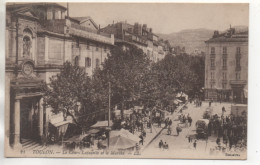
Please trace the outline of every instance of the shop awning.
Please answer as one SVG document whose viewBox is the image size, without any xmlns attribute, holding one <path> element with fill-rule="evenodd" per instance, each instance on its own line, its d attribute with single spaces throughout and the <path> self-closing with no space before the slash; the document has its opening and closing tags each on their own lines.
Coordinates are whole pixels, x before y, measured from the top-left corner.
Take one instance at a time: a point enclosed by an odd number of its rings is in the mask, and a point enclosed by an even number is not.
<svg viewBox="0 0 260 165">
<path fill-rule="evenodd" d="M 87 130 L 87 134 L 95 134 L 101 131 L 97 129 L 92 129 L 88 131 Z"/>
<path fill-rule="evenodd" d="M 103 127 L 108 127 L 108 121 L 107 120 L 105 121 L 99 121 L 95 124 L 90 127 L 94 128 Z M 112 120 L 111 122 L 110 120 L 110 126 L 114 125 L 113 124 Z"/>
<path fill-rule="evenodd" d="M 53 126 L 58 127 L 62 126 L 63 125 L 70 124 L 68 123 L 73 123 L 72 117 L 68 116 L 65 121 L 63 116 L 58 116 L 60 117 L 56 117 L 50 120 L 50 122 Z"/>
</svg>

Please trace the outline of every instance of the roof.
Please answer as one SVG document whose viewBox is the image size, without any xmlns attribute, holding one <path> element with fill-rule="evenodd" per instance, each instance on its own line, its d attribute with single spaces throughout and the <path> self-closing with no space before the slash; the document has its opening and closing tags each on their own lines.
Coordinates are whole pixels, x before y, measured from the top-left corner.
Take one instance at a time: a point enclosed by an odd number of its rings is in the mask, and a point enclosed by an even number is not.
<svg viewBox="0 0 260 165">
<path fill-rule="evenodd" d="M 92 22 L 96 29 L 98 29 L 98 26 L 90 16 L 87 16 L 83 17 L 69 17 L 75 20 L 80 22 L 80 24 L 88 20 L 90 20 Z"/>
<path fill-rule="evenodd" d="M 247 27 L 245 28 L 231 28 L 226 31 L 222 33 L 218 34 L 218 31 L 215 31 L 213 37 L 206 41 L 205 42 L 205 43 L 216 42 L 248 42 L 248 29 Z"/>
<path fill-rule="evenodd" d="M 17 8 L 22 7 L 37 6 L 53 6 L 61 8 L 64 10 L 67 10 L 67 8 L 57 3 L 30 3 L 26 2 L 28 3 L 8 3 L 6 4 L 7 8 Z"/>
</svg>

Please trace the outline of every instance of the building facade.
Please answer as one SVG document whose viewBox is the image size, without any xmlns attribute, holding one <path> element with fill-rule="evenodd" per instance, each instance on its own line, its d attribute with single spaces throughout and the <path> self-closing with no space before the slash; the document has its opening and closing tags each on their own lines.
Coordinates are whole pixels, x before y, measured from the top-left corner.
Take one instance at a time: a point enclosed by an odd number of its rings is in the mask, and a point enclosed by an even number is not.
<svg viewBox="0 0 260 165">
<path fill-rule="evenodd" d="M 247 103 L 248 74 L 248 29 L 239 30 L 234 28 L 230 28 L 227 32 L 221 34 L 217 31 L 215 31 L 213 37 L 205 42 L 206 44 L 205 69 L 205 100 L 225 101 L 229 101 L 237 103 Z"/>
<path fill-rule="evenodd" d="M 5 92 L 6 126 L 6 143 L 15 148 L 19 148 L 24 139 L 37 139 L 37 142 L 43 143 L 47 141 L 49 128 L 50 124 L 57 126 L 66 126 L 70 121 L 58 121 L 59 116 L 55 115 L 51 113 L 51 109 L 43 106 L 43 100 L 40 85 L 43 82 L 49 82 L 50 77 L 59 73 L 62 66 L 65 61 L 69 61 L 84 68 L 90 77 L 97 66 L 102 68 L 102 64 L 110 52 L 110 50 L 114 45 L 114 39 L 113 35 L 107 34 L 100 32 L 99 28 L 90 17 L 69 17 L 66 13 L 68 8 L 55 3 L 40 3 L 30 4 L 26 4 L 7 4 L 6 11 L 6 52 L 5 56 L 6 62 L 5 82 L 6 86 Z"/>
<path fill-rule="evenodd" d="M 104 28 L 101 29 L 101 31 L 106 33 L 113 34 L 115 38 L 115 45 L 120 46 L 126 49 L 128 45 L 134 45 L 143 50 L 144 53 L 147 54 L 151 61 L 156 62 L 164 58 L 167 53 L 168 53 L 167 50 L 169 50 L 168 45 L 164 44 L 163 42 L 159 40 L 159 37 L 155 34 L 153 32 L 152 28 L 148 28 L 146 24 L 141 25 L 143 24 L 136 23 L 133 25 L 129 24 L 126 22 L 120 22 L 116 23 L 110 24 Z"/>
</svg>

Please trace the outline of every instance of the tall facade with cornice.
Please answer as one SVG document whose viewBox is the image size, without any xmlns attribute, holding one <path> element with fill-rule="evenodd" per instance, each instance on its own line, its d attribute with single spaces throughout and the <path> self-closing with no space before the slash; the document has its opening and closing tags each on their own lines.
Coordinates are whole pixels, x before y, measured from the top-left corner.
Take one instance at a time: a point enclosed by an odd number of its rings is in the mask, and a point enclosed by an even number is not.
<svg viewBox="0 0 260 165">
<path fill-rule="evenodd" d="M 6 144 L 10 144 L 13 148 L 18 148 L 24 143 L 26 139 L 36 139 L 37 143 L 45 143 L 50 138 L 49 129 L 49 125 L 66 127 L 72 120 L 63 121 L 59 115 L 53 115 L 50 108 L 43 107 L 42 94 L 40 90 L 40 84 L 44 81 L 48 83 L 50 78 L 60 72 L 61 67 L 66 60 L 85 69 L 86 73 L 91 77 L 94 70 L 98 67 L 102 67 L 102 64 L 109 54 L 111 49 L 114 45 L 114 39 L 113 35 L 100 32 L 99 28 L 93 20 L 89 17 L 68 17 L 66 13 L 68 8 L 55 3 L 35 3 L 17 4 L 7 4 L 6 11 L 6 52 L 5 56 L 6 62 L 5 84 L 6 88 L 5 90 L 6 128 Z M 53 135 L 54 141 L 60 136 Z"/>
<path fill-rule="evenodd" d="M 205 72 L 205 99 L 208 100 L 221 101 L 225 101 L 239 103 L 247 103 L 248 74 L 248 29 L 239 29 L 231 28 L 224 33 L 219 34 L 219 32 L 215 30 L 213 37 L 206 41 Z"/>
</svg>

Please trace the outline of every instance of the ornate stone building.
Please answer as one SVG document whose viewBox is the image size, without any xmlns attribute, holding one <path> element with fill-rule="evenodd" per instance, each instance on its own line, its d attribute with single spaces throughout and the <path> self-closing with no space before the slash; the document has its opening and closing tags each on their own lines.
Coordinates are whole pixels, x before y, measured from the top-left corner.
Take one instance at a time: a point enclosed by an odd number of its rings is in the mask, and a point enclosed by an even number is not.
<svg viewBox="0 0 260 165">
<path fill-rule="evenodd" d="M 6 129 L 6 143 L 15 148 L 19 148 L 25 139 L 32 139 L 37 142 L 45 142 L 48 137 L 49 123 L 56 127 L 64 126 L 64 130 L 72 120 L 63 121 L 58 120 L 59 116 L 53 115 L 50 109 L 43 106 L 42 94 L 40 91 L 40 85 L 42 81 L 49 82 L 50 77 L 57 74 L 65 61 L 69 61 L 85 68 L 85 71 L 91 76 L 95 68 L 101 66 L 114 44 L 114 39 L 113 35 L 107 34 L 100 32 L 99 28 L 90 17 L 75 17 L 71 18 L 66 15 L 67 8 L 55 3 L 40 3 L 28 4 L 7 4 L 6 11 L 6 52 L 5 56 L 6 62 L 5 87 Z"/>
<path fill-rule="evenodd" d="M 230 101 L 238 103 L 247 103 L 248 74 L 248 29 L 239 29 L 231 28 L 226 32 L 221 34 L 217 31 L 215 31 L 213 37 L 205 42 L 206 44 L 205 69 L 205 100 L 226 101 Z"/>
</svg>

